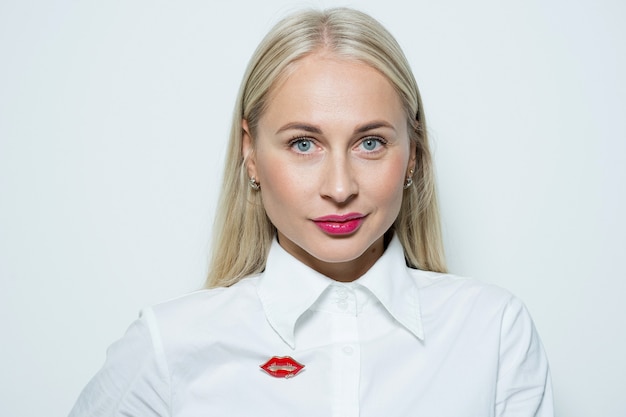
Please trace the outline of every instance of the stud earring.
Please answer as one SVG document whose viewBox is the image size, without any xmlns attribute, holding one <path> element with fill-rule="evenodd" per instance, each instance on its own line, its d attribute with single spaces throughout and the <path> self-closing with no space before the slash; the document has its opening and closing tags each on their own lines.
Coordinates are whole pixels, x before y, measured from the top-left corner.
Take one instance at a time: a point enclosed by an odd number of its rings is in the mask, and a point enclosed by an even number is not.
<svg viewBox="0 0 626 417">
<path fill-rule="evenodd" d="M 249 180 L 249 184 L 250 188 L 256 191 L 260 189 L 260 183 L 257 182 L 255 177 L 253 175 Z"/>
<path fill-rule="evenodd" d="M 407 189 L 412 186 L 413 182 L 413 180 L 412 176 L 414 172 L 413 168 L 409 171 L 409 175 L 405 179 L 403 188 L 406 189 Z"/>
</svg>

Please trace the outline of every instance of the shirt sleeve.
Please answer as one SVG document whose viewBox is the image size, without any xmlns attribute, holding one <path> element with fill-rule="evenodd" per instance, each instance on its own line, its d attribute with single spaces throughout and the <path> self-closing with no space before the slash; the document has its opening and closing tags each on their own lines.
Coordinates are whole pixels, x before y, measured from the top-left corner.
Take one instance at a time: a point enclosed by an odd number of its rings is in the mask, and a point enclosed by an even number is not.
<svg viewBox="0 0 626 417">
<path fill-rule="evenodd" d="M 161 417 L 170 415 L 169 406 L 170 393 L 168 372 L 154 316 L 151 309 L 146 309 L 140 314 L 140 318 L 133 323 L 122 338 L 109 347 L 105 364 L 84 389 L 70 413 L 68 417 L 107 417 L 122 416 Z"/>
<path fill-rule="evenodd" d="M 546 355 L 530 315 L 523 304 L 517 298 L 512 298 L 505 309 L 502 320 L 499 364 L 496 397 L 496 409 L 495 415 L 499 417 L 550 417 L 554 416 L 552 391 L 549 367 Z"/>
</svg>

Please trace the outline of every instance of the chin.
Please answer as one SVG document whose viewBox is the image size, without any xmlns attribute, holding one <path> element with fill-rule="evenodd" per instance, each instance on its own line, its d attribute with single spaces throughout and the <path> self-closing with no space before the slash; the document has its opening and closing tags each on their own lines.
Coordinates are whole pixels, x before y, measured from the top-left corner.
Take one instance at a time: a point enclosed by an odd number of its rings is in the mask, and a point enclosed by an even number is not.
<svg viewBox="0 0 626 417">
<path fill-rule="evenodd" d="M 342 263 L 354 261 L 363 256 L 372 245 L 374 243 L 361 245 L 345 238 L 341 238 L 331 242 L 326 242 L 318 247 L 323 247 L 323 250 L 315 250 L 307 251 L 310 255 L 320 261 L 330 263 Z"/>
<path fill-rule="evenodd" d="M 345 263 L 357 260 L 365 252 L 355 253 L 353 251 L 349 253 L 336 253 L 338 252 L 318 254 L 311 253 L 311 255 L 319 261 L 327 263 L 332 263 L 336 264 Z"/>
</svg>

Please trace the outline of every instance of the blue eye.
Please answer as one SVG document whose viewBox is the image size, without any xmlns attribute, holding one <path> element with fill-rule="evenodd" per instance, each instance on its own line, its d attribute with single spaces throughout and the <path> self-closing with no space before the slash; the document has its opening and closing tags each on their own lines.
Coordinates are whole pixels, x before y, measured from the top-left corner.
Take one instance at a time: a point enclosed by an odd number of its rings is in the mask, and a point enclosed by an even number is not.
<svg viewBox="0 0 626 417">
<path fill-rule="evenodd" d="M 309 139 L 304 138 L 300 138 L 292 142 L 292 146 L 294 146 L 297 151 L 301 153 L 306 153 L 310 152 L 313 147 L 313 142 Z"/>
<path fill-rule="evenodd" d="M 362 148 L 366 150 L 367 151 L 374 151 L 382 144 L 382 140 L 378 138 L 365 138 L 361 143 Z"/>
</svg>

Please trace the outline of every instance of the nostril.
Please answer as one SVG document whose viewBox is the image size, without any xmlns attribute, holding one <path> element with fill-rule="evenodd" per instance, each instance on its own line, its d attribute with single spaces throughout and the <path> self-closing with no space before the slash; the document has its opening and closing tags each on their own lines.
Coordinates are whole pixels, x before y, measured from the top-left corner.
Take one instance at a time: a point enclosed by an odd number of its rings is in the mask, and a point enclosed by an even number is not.
<svg viewBox="0 0 626 417">
<path fill-rule="evenodd" d="M 358 185 L 352 169 L 348 163 L 343 158 L 331 164 L 323 169 L 321 174 L 323 177 L 321 183 L 320 194 L 324 197 L 332 200 L 337 204 L 344 204 L 353 199 L 358 193 Z"/>
</svg>

